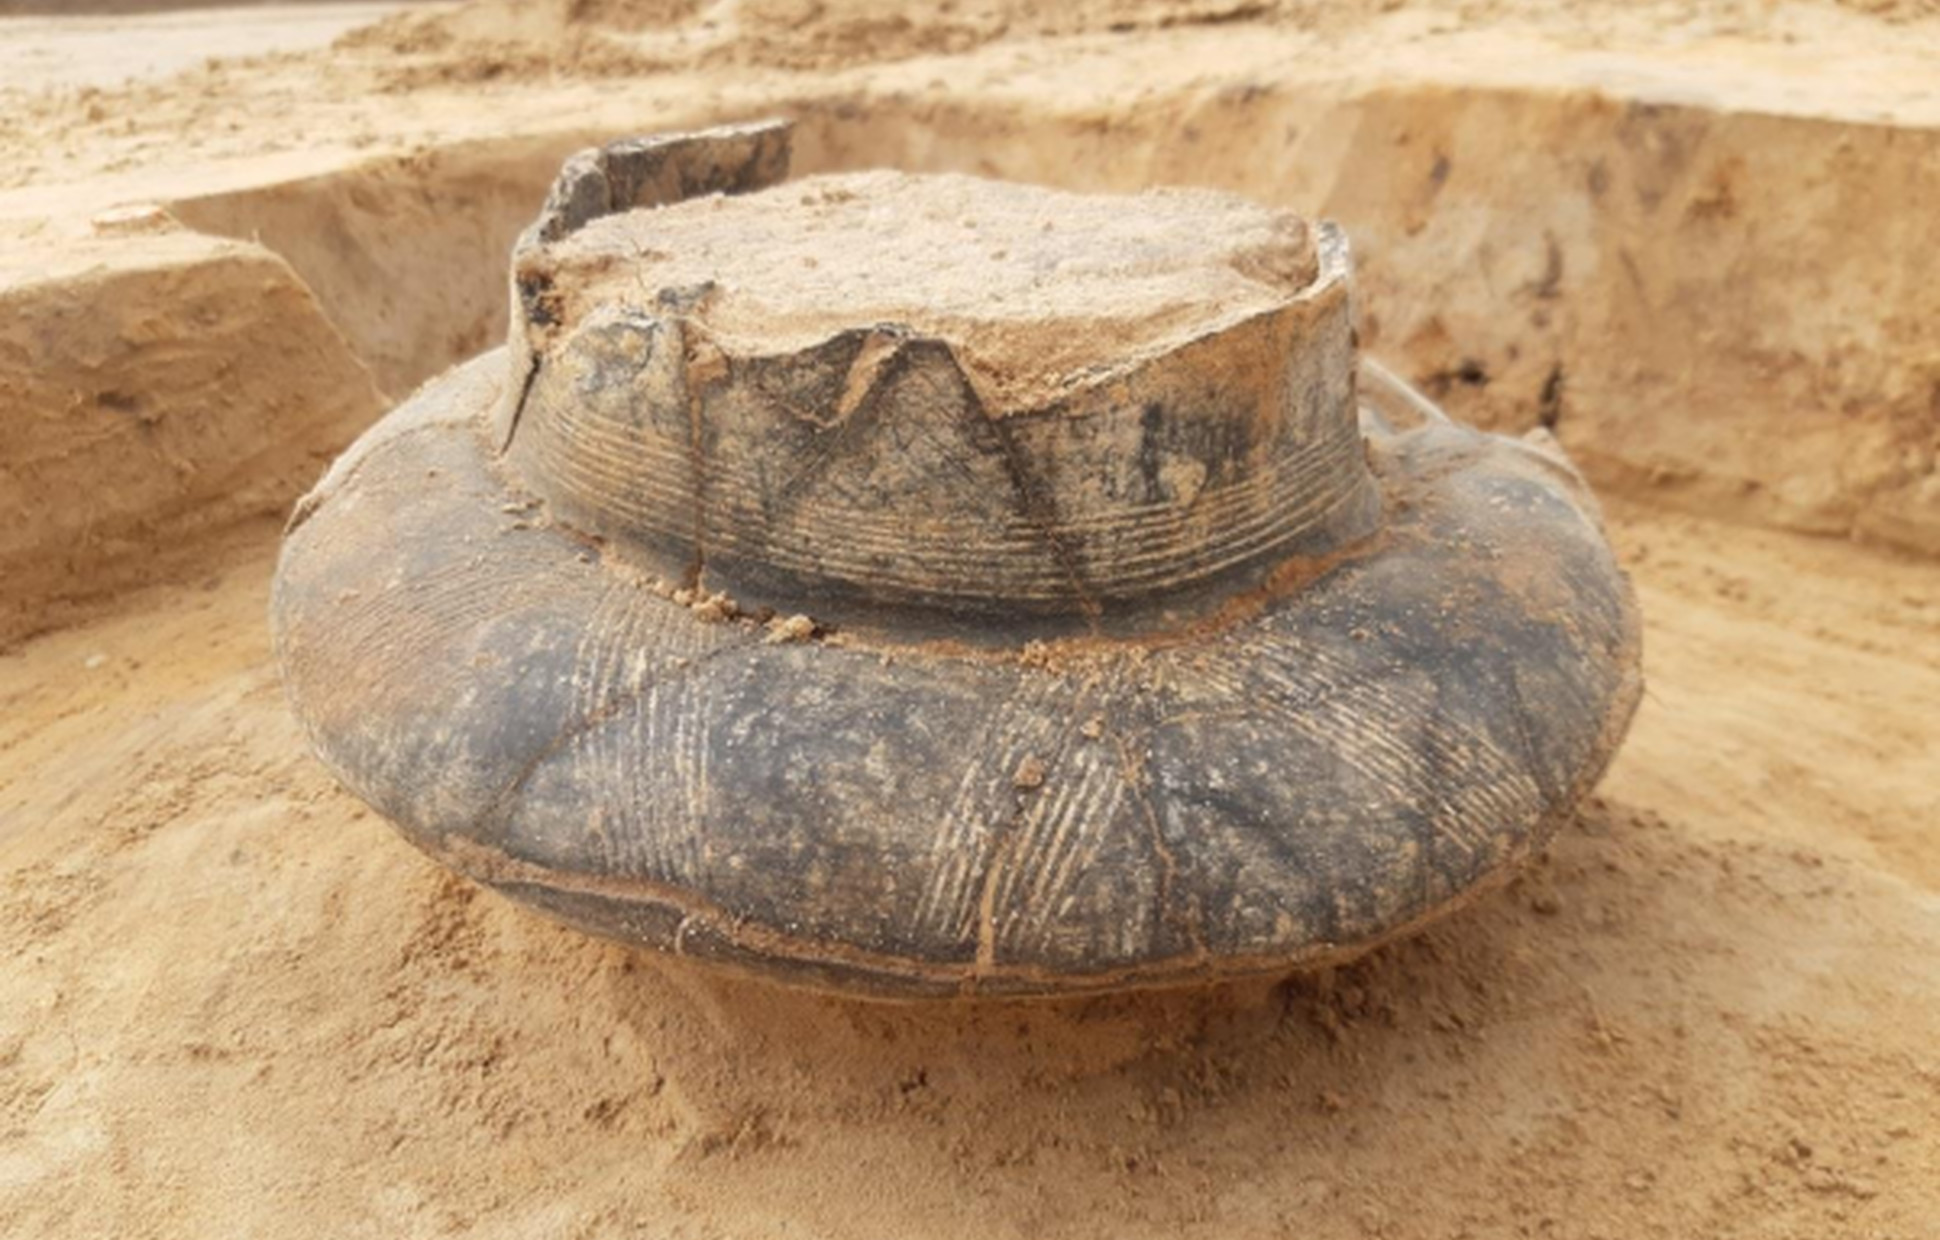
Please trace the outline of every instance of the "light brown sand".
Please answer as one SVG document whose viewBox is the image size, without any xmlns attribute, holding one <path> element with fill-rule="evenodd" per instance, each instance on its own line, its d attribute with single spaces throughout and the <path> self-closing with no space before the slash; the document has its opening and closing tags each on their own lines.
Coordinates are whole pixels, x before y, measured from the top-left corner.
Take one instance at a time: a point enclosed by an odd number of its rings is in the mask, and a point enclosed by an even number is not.
<svg viewBox="0 0 1940 1240">
<path fill-rule="evenodd" d="M 0 19 L 7 19 L 6 37 L 0 40 L 0 82 L 14 90 L 115 86 L 131 80 L 172 76 L 214 58 L 322 48 L 349 31 L 401 10 L 399 0 L 352 3 L 275 3 L 242 15 L 232 9 L 177 3 L 145 4 L 135 0 L 115 7 L 126 12 L 118 16 L 62 14 L 86 6 L 61 4 L 56 0 L 26 5 L 0 0 Z M 39 16 L 7 18 L 15 10 Z"/>
<path fill-rule="evenodd" d="M 1383 15 L 1347 2 L 1263 14 L 1214 6 L 1086 3 L 1053 20 L 992 2 L 922 23 L 849 1 L 802 13 L 767 0 L 738 6 L 618 5 L 617 45 L 546 8 L 395 26 L 346 62 L 294 57 L 80 97 L 39 95 L 0 118 L 6 289 L 70 236 L 60 214 L 141 198 L 282 259 L 317 295 L 207 363 L 258 367 L 323 321 L 394 391 L 484 342 L 504 293 L 489 253 L 533 206 L 532 178 L 580 133 L 530 136 L 539 100 L 593 129 L 678 115 L 691 80 L 629 78 L 624 109 L 580 75 L 632 73 L 639 57 L 718 59 L 737 115 L 759 110 L 749 67 L 851 65 L 759 87 L 814 95 L 802 151 L 809 166 L 968 167 L 1087 188 L 1198 180 L 1341 215 L 1364 248 L 1370 333 L 1464 411 L 1507 426 L 1533 424 L 1551 366 L 1567 364 L 1558 434 L 1596 473 L 1646 614 L 1646 705 L 1602 793 L 1539 866 L 1506 893 L 1351 968 L 1271 986 L 1058 1004 L 903 1009 L 820 999 L 702 975 L 561 930 L 442 875 L 334 786 L 304 752 L 270 669 L 263 612 L 277 529 L 269 519 L 187 534 L 161 501 L 130 507 L 126 535 L 168 583 L 126 593 L 0 657 L 0 1235 L 867 1237 L 1930 1237 L 1940 1214 L 1940 579 L 1934 559 L 1768 528 L 1780 524 L 1865 533 L 1895 495 L 1918 547 L 1932 457 L 1934 356 L 1917 260 L 1939 240 L 1915 190 L 1935 122 L 1905 61 L 1937 37 L 1910 4 L 1883 21 L 1839 7 L 1478 5 Z M 270 451 L 248 407 L 193 397 L 208 367 L 141 395 L 201 434 L 175 497 L 206 495 L 206 470 L 279 478 L 316 445 Z M 1557 89 L 1513 57 L 1537 37 L 1572 48 L 1569 73 L 1651 74 L 1771 105 L 1753 116 L 1689 101 L 1645 112 Z M 0 413 L 52 419 L 23 377 L 73 386 L 60 417 L 113 419 L 80 360 L 43 375 L 28 301 L 0 361 Z M 1401 87 L 1369 95 L 1271 69 L 1305 38 L 1367 48 Z M 286 388 L 309 432 L 367 417 L 355 369 L 328 394 Z M 1434 53 L 1488 89 L 1424 88 L 1402 59 Z M 1876 73 L 1821 74 L 1787 52 L 1786 33 L 1823 36 L 1803 56 Z M 1369 44 L 1369 28 L 1438 22 L 1448 34 Z M 336 176 L 358 143 L 401 159 Z M 506 146 L 418 148 L 498 131 Z M 0 442 L 0 487 L 28 476 Z"/>
</svg>

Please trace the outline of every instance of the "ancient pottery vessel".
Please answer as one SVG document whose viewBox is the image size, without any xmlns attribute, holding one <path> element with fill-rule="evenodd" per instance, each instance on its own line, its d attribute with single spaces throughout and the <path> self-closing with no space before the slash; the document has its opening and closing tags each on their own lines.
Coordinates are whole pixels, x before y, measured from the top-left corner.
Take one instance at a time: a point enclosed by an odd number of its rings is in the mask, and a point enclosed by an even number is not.
<svg viewBox="0 0 1940 1240">
<path fill-rule="evenodd" d="M 1589 494 L 1556 445 L 1464 429 L 1355 355 L 1346 246 L 1337 230 L 1224 195 L 1177 191 L 1111 199 L 965 178 L 873 173 L 785 181 L 786 128 L 760 124 L 615 145 L 574 158 L 514 253 L 510 344 L 436 379 L 364 436 L 298 506 L 275 583 L 273 618 L 286 687 L 318 753 L 344 783 L 445 865 L 583 929 L 804 984 L 902 997 L 1087 991 L 1193 981 L 1336 961 L 1442 914 L 1511 872 L 1566 819 L 1609 762 L 1640 692 L 1638 618 Z"/>
</svg>

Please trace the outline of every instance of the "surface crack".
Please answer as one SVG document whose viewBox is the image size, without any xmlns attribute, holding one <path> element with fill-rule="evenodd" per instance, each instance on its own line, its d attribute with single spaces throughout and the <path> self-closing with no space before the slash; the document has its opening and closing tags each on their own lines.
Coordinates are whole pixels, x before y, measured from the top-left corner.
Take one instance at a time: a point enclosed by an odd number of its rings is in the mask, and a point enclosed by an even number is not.
<svg viewBox="0 0 1940 1240">
<path fill-rule="evenodd" d="M 526 354 L 526 365 L 518 393 L 514 401 L 504 437 L 498 448 L 498 454 L 502 456 L 508 451 L 519 428 L 542 367 L 542 358 L 536 351 L 528 350 Z"/>
<path fill-rule="evenodd" d="M 1113 735 L 1113 742 L 1119 753 L 1121 774 L 1149 830 L 1154 853 L 1160 866 L 1157 900 L 1161 921 L 1170 923 L 1183 932 L 1190 943 L 1195 958 L 1207 958 L 1210 954 L 1206 944 L 1203 925 L 1203 911 L 1194 901 L 1194 916 L 1183 915 L 1177 904 L 1178 866 L 1176 857 L 1165 839 L 1163 826 L 1153 799 L 1144 761 L 1133 751 L 1128 738 L 1122 735 Z"/>
<path fill-rule="evenodd" d="M 1057 534 L 1055 506 L 1031 478 L 1021 450 L 1003 419 L 985 417 L 999 447 L 999 456 L 1019 500 L 1023 517 L 1043 542 L 1064 575 L 1093 634 L 1099 634 L 1102 607 L 1085 577 L 1073 552 Z M 977 412 L 983 413 L 981 402 L 972 392 L 971 399 L 978 405 Z"/>
<path fill-rule="evenodd" d="M 755 644 L 754 639 L 728 642 L 653 676 L 630 688 L 614 694 L 563 727 L 543 746 L 522 764 L 518 772 L 491 800 L 483 818 L 502 829 L 509 825 L 512 809 L 540 768 L 580 738 L 637 703 L 653 690 L 677 683 L 718 658 Z"/>
</svg>

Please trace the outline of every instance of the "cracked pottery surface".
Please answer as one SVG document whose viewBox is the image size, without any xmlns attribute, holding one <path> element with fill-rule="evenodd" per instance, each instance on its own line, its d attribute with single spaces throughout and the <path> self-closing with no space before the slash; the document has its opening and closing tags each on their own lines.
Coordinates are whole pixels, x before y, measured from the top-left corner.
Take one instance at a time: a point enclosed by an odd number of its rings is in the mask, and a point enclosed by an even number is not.
<svg viewBox="0 0 1940 1240">
<path fill-rule="evenodd" d="M 584 929 L 798 983 L 896 997 L 1084 991 L 1197 981 L 1339 961 L 1446 912 L 1508 875 L 1546 841 L 1608 765 L 1640 693 L 1638 616 L 1587 489 L 1547 435 L 1515 440 L 1462 428 L 1356 355 L 1346 241 L 1335 228 L 1206 191 L 1105 199 L 960 177 L 859 174 L 786 181 L 787 127 L 768 123 L 615 144 L 574 158 L 513 255 L 511 343 L 435 380 L 362 438 L 297 509 L 272 604 L 286 687 L 317 751 L 344 783 L 450 867 Z"/>
</svg>

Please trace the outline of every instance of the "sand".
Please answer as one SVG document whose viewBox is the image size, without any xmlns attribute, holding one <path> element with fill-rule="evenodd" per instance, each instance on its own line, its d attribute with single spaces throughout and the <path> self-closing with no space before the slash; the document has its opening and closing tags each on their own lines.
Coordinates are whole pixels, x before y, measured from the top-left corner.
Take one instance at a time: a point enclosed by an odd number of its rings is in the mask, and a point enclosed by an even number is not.
<svg viewBox="0 0 1940 1240">
<path fill-rule="evenodd" d="M 1456 6 L 1080 4 L 1049 19 L 991 1 L 916 23 L 864 4 L 610 5 L 423 13 L 322 54 L 296 51 L 113 89 L 2 85 L 0 425 L 65 436 L 29 471 L 12 428 L 0 441 L 12 563 L 66 569 L 7 577 L 0 700 L 0 1235 L 688 1236 L 1929 1237 L 1940 1204 L 1940 635 L 1933 288 L 1916 256 L 1933 251 L 1934 21 L 1917 5 Z M 1203 183 L 1342 219 L 1363 255 L 1363 336 L 1464 414 L 1501 426 L 1550 425 L 1596 480 L 1645 611 L 1647 699 L 1611 776 L 1546 858 L 1507 891 L 1357 965 L 1267 985 L 1075 1002 L 903 1008 L 824 999 L 711 976 L 574 935 L 442 874 L 332 784 L 305 752 L 273 676 L 263 612 L 282 510 L 312 467 L 399 393 L 490 339 L 504 310 L 500 255 L 562 153 L 600 133 L 779 108 L 801 117 L 806 171 L 885 165 L 998 173 L 1077 189 Z M 202 350 L 164 292 L 251 279 L 276 313 L 225 318 Z M 86 350 L 51 350 L 108 280 L 136 312 Z M 89 223 L 125 202 L 157 202 L 175 226 Z M 82 502 L 120 523 L 111 547 L 71 523 Z M 249 377 L 251 400 L 210 398 L 223 367 Z M 273 401 L 301 433 L 264 432 Z"/>
<path fill-rule="evenodd" d="M 325 47 L 341 35 L 398 11 L 398 2 L 266 3 L 264 9 L 240 23 L 233 13 L 194 4 L 130 0 L 114 5 L 76 5 L 59 0 L 0 0 L 0 19 L 7 19 L 7 39 L 0 43 L 0 81 L 13 88 L 112 87 L 134 78 L 170 77 L 211 59 L 274 50 L 291 51 Z M 119 16 L 77 21 L 63 13 L 79 8 L 119 10 Z M 40 14 L 39 20 L 14 14 Z"/>
</svg>

